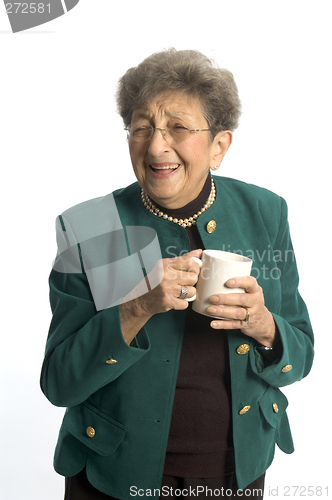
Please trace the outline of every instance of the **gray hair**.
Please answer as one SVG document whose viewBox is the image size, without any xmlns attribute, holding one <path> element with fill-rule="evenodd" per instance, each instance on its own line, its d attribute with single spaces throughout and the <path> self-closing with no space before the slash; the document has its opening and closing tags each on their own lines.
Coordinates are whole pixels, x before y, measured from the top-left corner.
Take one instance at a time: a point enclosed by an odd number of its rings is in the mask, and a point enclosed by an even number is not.
<svg viewBox="0 0 332 500">
<path fill-rule="evenodd" d="M 238 95 L 238 90 L 232 74 L 229 70 L 219 68 L 209 59 L 199 51 L 189 50 L 178 51 L 173 48 L 150 55 L 136 67 L 130 68 L 119 81 L 117 96 L 118 111 L 122 118 L 126 127 L 130 126 L 133 112 L 136 108 L 144 106 L 153 99 L 166 92 L 173 91 L 181 92 L 189 96 L 197 98 L 201 104 L 203 114 L 209 125 L 212 138 L 220 131 L 229 130 L 233 131 L 237 128 L 241 112 L 241 102 Z"/>
</svg>

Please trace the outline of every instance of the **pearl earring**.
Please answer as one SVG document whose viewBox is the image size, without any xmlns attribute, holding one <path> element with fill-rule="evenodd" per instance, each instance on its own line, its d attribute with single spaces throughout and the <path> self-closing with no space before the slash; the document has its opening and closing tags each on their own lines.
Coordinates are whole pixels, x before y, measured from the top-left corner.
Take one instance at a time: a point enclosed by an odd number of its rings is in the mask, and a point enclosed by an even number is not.
<svg viewBox="0 0 332 500">
<path fill-rule="evenodd" d="M 212 167 L 211 166 L 212 170 L 216 171 L 219 167 L 219 165 L 215 165 L 217 166 Z"/>
</svg>

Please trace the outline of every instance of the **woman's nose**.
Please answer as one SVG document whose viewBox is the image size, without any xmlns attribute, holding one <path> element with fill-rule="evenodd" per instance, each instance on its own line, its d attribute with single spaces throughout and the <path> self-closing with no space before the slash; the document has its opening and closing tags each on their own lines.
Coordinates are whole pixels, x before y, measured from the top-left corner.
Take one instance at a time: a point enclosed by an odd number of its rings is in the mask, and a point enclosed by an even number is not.
<svg viewBox="0 0 332 500">
<path fill-rule="evenodd" d="M 154 132 L 151 139 L 150 139 L 148 151 L 151 156 L 157 157 L 170 150 L 171 148 L 166 138 L 166 131 L 163 129 L 159 128 L 155 128 Z"/>
</svg>

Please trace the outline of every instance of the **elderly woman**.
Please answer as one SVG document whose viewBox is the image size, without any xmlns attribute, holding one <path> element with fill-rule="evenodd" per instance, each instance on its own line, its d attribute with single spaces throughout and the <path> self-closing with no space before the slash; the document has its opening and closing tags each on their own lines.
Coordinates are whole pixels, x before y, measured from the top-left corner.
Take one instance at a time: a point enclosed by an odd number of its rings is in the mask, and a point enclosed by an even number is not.
<svg viewBox="0 0 332 500">
<path fill-rule="evenodd" d="M 93 499 L 174 496 L 237 496 L 244 497 L 262 498 L 265 472 L 272 462 L 276 443 L 286 453 L 293 453 L 293 444 L 286 413 L 287 399 L 278 388 L 300 380 L 309 373 L 313 359 L 313 335 L 306 307 L 298 291 L 298 276 L 287 221 L 287 206 L 283 199 L 267 190 L 232 179 L 210 176 L 219 167 L 231 143 L 240 116 L 240 102 L 232 73 L 215 67 L 201 52 L 172 50 L 151 55 L 121 78 L 117 95 L 119 111 L 126 127 L 132 164 L 138 182 L 104 197 L 85 202 L 66 211 L 57 219 L 58 254 L 50 277 L 50 297 L 53 314 L 41 376 L 42 391 L 54 405 L 67 407 L 56 448 L 54 464 L 57 472 L 66 477 L 66 499 Z M 220 249 L 251 256 L 254 262 L 250 277 L 235 276 L 225 285 L 242 288 L 246 293 L 213 294 L 205 316 L 194 312 L 188 299 L 194 296 L 200 269 L 193 257 L 200 257 L 203 249 Z"/>
</svg>

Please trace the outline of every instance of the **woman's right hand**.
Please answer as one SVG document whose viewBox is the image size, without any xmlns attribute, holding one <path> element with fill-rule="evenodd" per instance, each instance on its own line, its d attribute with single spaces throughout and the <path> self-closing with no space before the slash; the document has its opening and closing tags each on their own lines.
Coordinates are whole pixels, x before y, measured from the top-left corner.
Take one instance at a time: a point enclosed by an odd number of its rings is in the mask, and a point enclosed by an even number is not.
<svg viewBox="0 0 332 500">
<path fill-rule="evenodd" d="M 194 261 L 192 257 L 200 258 L 202 254 L 202 250 L 195 250 L 181 256 L 163 259 L 156 265 L 159 266 L 158 272 L 162 272 L 162 278 L 159 284 L 148 292 L 131 300 L 127 300 L 120 305 L 121 325 L 123 334 L 125 341 L 129 344 L 144 325 L 154 314 L 166 312 L 172 309 L 181 310 L 185 310 L 189 304 L 187 300 L 179 298 L 181 294 L 183 286 L 186 286 L 188 290 L 187 298 L 191 298 L 195 295 L 196 291 L 194 286 L 197 282 L 200 269 L 198 263 Z"/>
</svg>

